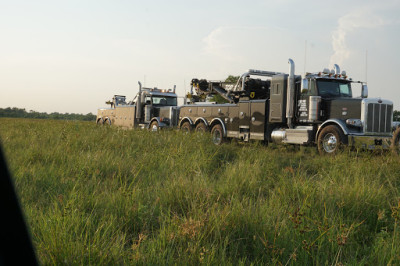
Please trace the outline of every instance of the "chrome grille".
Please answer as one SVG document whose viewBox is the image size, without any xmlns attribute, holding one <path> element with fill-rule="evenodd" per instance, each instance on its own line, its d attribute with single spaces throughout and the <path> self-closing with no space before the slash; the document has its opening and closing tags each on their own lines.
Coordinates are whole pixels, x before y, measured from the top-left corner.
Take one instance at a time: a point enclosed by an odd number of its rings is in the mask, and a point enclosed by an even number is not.
<svg viewBox="0 0 400 266">
<path fill-rule="evenodd" d="M 393 106 L 390 104 L 368 103 L 367 108 L 367 114 L 366 119 L 365 132 L 372 133 L 391 133 L 392 125 L 392 116 Z"/>
</svg>

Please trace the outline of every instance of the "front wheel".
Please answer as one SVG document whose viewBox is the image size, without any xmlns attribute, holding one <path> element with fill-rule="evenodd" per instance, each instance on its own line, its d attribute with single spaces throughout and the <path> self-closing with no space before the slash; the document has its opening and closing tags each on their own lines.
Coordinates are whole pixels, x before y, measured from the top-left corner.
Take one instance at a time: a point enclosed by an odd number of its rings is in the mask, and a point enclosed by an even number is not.
<svg viewBox="0 0 400 266">
<path fill-rule="evenodd" d="M 344 134 L 341 129 L 334 125 L 330 125 L 323 128 L 318 137 L 318 150 L 321 155 L 332 155 L 337 154 L 340 149 L 347 143 L 346 138 Z"/>
<path fill-rule="evenodd" d="M 219 124 L 215 124 L 217 125 L 214 125 L 211 131 L 212 141 L 215 145 L 221 145 L 224 141 L 224 136 L 222 126 Z"/>
<path fill-rule="evenodd" d="M 159 126 L 157 121 L 154 121 L 150 124 L 149 131 L 156 132 L 159 130 Z"/>
</svg>

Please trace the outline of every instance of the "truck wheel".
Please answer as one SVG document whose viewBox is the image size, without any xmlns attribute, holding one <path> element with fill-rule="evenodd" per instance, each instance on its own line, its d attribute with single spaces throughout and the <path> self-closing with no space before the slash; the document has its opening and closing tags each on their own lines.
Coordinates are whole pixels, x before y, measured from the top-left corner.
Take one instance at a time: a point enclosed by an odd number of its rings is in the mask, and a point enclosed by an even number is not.
<svg viewBox="0 0 400 266">
<path fill-rule="evenodd" d="M 201 122 L 196 126 L 195 131 L 200 133 L 204 133 L 208 131 L 208 127 L 202 122 Z"/>
<path fill-rule="evenodd" d="M 103 118 L 101 118 L 97 120 L 96 124 L 100 126 L 103 125 L 104 125 L 104 121 Z"/>
<path fill-rule="evenodd" d="M 217 145 L 221 145 L 224 141 L 223 130 L 221 125 L 219 124 L 215 124 L 217 125 L 214 125 L 211 131 L 212 138 L 212 142 Z"/>
<path fill-rule="evenodd" d="M 109 126 L 111 126 L 111 121 L 108 117 L 104 122 L 103 124 Z"/>
<path fill-rule="evenodd" d="M 393 132 L 393 136 L 391 145 L 391 149 L 394 154 L 399 155 L 400 153 L 400 128 L 398 128 Z"/>
<path fill-rule="evenodd" d="M 180 130 L 185 133 L 190 133 L 192 131 L 192 127 L 189 122 L 185 122 L 181 125 Z"/>
<path fill-rule="evenodd" d="M 346 139 L 344 134 L 341 129 L 334 125 L 330 125 L 323 128 L 318 137 L 318 143 L 317 141 L 318 149 L 318 150 L 321 155 L 332 155 L 337 154 L 337 153 L 347 142 L 344 140 Z"/>
<path fill-rule="evenodd" d="M 156 121 L 154 121 L 150 124 L 149 131 L 156 132 L 159 130 L 158 122 Z"/>
</svg>

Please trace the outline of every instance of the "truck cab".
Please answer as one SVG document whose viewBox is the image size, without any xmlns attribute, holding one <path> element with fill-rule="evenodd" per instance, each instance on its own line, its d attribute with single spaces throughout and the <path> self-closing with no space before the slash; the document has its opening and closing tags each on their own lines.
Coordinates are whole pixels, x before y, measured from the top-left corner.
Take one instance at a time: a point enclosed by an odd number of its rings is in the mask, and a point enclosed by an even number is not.
<svg viewBox="0 0 400 266">
<path fill-rule="evenodd" d="M 161 128 L 174 126 L 176 123 L 177 112 L 179 112 L 179 107 L 177 107 L 177 96 L 175 93 L 175 89 L 163 90 L 156 88 L 144 88 L 139 81 L 139 91 L 134 99 L 127 103 L 126 101 L 126 97 L 122 95 L 114 95 L 111 101 L 105 103 L 110 105 L 110 108 L 102 108 L 98 109 L 97 120 L 97 124 L 104 125 L 113 125 L 128 128 L 132 128 L 137 127 L 150 129 L 155 131 Z"/>
<path fill-rule="evenodd" d="M 175 90 L 160 90 L 156 88 L 142 88 L 139 96 L 138 94 L 138 99 L 135 103 L 139 111 L 137 118 L 138 122 L 141 127 L 148 127 L 151 131 L 156 131 L 160 128 L 171 127 L 175 125 L 177 120 L 176 116 L 179 109 L 177 106 L 177 94 L 175 94 Z"/>
<path fill-rule="evenodd" d="M 339 67 L 335 64 L 335 69 L 330 71 L 326 69 L 322 72 L 316 73 L 307 73 L 302 80 L 297 104 L 296 117 L 298 123 L 305 125 L 313 125 L 316 133 L 314 141 L 319 144 L 319 148 L 326 152 L 334 152 L 339 142 L 369 149 L 373 149 L 380 145 L 383 148 L 389 148 L 392 134 L 393 103 L 388 100 L 368 98 L 368 89 L 366 83 L 349 79 L 344 71 L 340 73 Z M 354 97 L 353 92 L 354 85 L 361 85 L 361 97 Z M 328 126 L 337 131 L 336 134 L 329 134 L 326 137 L 323 129 Z"/>
</svg>

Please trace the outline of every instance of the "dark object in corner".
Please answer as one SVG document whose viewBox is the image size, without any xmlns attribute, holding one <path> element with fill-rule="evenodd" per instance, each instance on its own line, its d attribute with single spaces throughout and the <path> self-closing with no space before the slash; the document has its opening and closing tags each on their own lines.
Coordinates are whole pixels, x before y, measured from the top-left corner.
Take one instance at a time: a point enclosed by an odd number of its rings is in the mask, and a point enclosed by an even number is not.
<svg viewBox="0 0 400 266">
<path fill-rule="evenodd" d="M 0 147 L 0 225 L 0 265 L 38 265 L 35 253 L 25 221 L 14 188 L 6 163 L 6 161 L 1 146 Z"/>
</svg>

